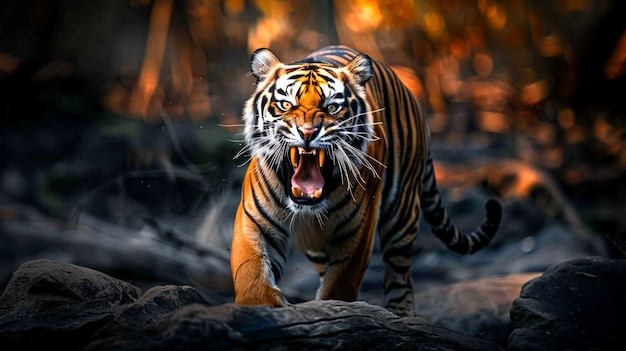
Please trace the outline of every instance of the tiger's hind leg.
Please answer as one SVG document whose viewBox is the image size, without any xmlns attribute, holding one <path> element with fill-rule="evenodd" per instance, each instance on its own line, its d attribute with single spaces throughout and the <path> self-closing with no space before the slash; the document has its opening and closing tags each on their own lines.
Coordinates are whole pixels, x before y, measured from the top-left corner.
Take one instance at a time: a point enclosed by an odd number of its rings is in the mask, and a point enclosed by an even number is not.
<svg viewBox="0 0 626 351">
<path fill-rule="evenodd" d="M 408 224 L 404 223 L 405 227 L 399 229 L 399 224 L 388 223 L 388 226 L 384 226 L 380 232 L 380 247 L 382 252 L 385 272 L 384 273 L 384 307 L 395 314 L 401 316 L 415 316 L 415 311 L 413 297 L 413 290 L 411 274 L 411 256 L 413 249 L 413 243 L 417 235 L 417 224 Z"/>
</svg>

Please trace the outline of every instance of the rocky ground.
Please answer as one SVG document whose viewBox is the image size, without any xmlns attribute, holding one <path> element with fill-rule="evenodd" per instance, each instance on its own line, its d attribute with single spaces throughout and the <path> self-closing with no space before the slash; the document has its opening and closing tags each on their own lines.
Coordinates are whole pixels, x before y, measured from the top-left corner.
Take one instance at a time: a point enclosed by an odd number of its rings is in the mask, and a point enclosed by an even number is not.
<svg viewBox="0 0 626 351">
<path fill-rule="evenodd" d="M 358 350 L 420 349 L 437 350 L 619 350 L 626 346 L 622 329 L 626 307 L 624 302 L 626 262 L 595 257 L 588 257 L 566 261 L 551 267 L 542 275 L 524 274 L 459 283 L 417 295 L 417 305 L 428 317 L 398 317 L 377 306 L 364 302 L 312 301 L 281 308 L 239 306 L 232 303 L 213 305 L 192 287 L 171 285 L 157 286 L 144 291 L 131 284 L 94 270 L 70 264 L 44 260 L 27 261 L 16 271 L 0 299 L 0 340 L 5 350 L 30 349 L 46 343 L 61 345 L 68 350 L 172 350 L 277 349 L 310 350 L 325 349 Z M 468 330 L 483 330 L 478 334 L 468 334 Z"/>
</svg>

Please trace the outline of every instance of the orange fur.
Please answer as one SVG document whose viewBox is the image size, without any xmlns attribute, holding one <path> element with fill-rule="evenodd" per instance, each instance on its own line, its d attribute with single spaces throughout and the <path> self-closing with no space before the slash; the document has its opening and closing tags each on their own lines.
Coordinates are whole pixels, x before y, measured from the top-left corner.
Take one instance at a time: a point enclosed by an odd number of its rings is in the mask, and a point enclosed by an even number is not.
<svg viewBox="0 0 626 351">
<path fill-rule="evenodd" d="M 235 285 L 236 304 L 255 305 L 285 306 L 287 302 L 280 291 L 275 285 L 266 265 L 266 260 L 263 256 L 261 240 L 256 226 L 244 212 L 245 204 L 252 200 L 248 197 L 250 184 L 257 184 L 254 180 L 255 174 L 249 170 L 254 170 L 257 166 L 256 160 L 252 160 L 245 178 L 242 193 L 242 200 L 238 209 L 235 221 L 231 253 L 231 268 Z"/>
<path fill-rule="evenodd" d="M 421 211 L 437 237 L 452 250 L 461 254 L 473 253 L 487 245 L 496 233 L 501 219 L 501 206 L 494 200 L 487 202 L 485 219 L 478 229 L 470 233 L 462 233 L 452 223 L 441 201 L 430 156 L 428 129 L 416 100 L 389 67 L 371 60 L 366 56 L 346 47 L 328 47 L 315 52 L 309 57 L 293 64 L 284 64 L 266 48 L 253 53 L 251 68 L 257 79 L 257 89 L 244 108 L 246 149 L 252 155 L 242 186 L 242 196 L 235 221 L 231 255 L 231 263 L 237 304 L 283 306 L 289 304 L 277 285 L 287 258 L 290 241 L 304 252 L 320 275 L 320 285 L 315 298 L 351 301 L 356 300 L 371 254 L 375 233 L 379 232 L 385 270 L 385 307 L 400 315 L 413 315 L 412 279 L 410 274 L 411 254 Z"/>
<path fill-rule="evenodd" d="M 370 171 L 365 171 L 363 175 L 365 182 L 368 186 L 364 189 L 358 186 L 353 196 L 358 199 L 371 199 L 365 207 L 357 214 L 362 219 L 358 234 L 347 241 L 343 241 L 336 245 L 329 245 L 327 241 L 332 241 L 333 237 L 324 232 L 333 226 L 332 222 L 327 223 L 327 228 L 320 228 L 316 231 L 311 231 L 307 225 L 298 226 L 299 231 L 308 233 L 293 232 L 295 238 L 305 235 L 317 235 L 309 239 L 315 242 L 303 243 L 300 248 L 304 250 L 321 246 L 328 251 L 329 257 L 348 258 L 345 263 L 334 266 L 327 271 L 316 295 L 317 299 L 338 299 L 346 301 L 355 301 L 371 255 L 378 214 L 382 181 Z M 247 170 L 242 187 L 242 197 L 235 220 L 231 254 L 231 265 L 235 288 L 236 303 L 248 305 L 267 305 L 276 307 L 288 305 L 287 301 L 275 284 L 266 260 L 263 256 L 259 229 L 243 209 L 254 200 L 251 197 L 251 188 L 258 184 L 258 160 L 253 158 Z M 369 145 L 368 155 L 384 162 L 385 146 L 384 139 Z M 378 124 L 375 129 L 378 136 L 384 138 L 384 131 Z M 383 168 L 381 164 L 377 164 L 377 174 L 383 174 Z"/>
</svg>

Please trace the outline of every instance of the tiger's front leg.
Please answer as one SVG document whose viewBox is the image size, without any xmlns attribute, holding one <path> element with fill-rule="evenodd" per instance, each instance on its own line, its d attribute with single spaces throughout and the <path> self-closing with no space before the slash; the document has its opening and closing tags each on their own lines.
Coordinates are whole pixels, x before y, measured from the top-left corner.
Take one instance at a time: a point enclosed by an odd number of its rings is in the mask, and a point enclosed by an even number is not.
<svg viewBox="0 0 626 351">
<path fill-rule="evenodd" d="M 355 301 L 357 296 L 369 262 L 372 250 L 377 221 L 377 213 L 380 196 L 371 196 L 380 192 L 380 184 L 373 183 L 372 188 L 376 190 L 366 192 L 372 200 L 355 216 L 341 228 L 337 228 L 337 233 L 327 242 L 325 265 L 315 265 L 320 273 L 320 286 L 316 294 L 316 299 L 334 299 L 346 301 Z"/>
<path fill-rule="evenodd" d="M 372 228 L 360 228 L 365 231 L 356 234 L 357 238 L 348 238 L 333 245 L 329 246 L 327 260 L 324 271 L 320 271 L 320 285 L 315 298 L 325 300 L 331 299 L 346 301 L 355 301 L 358 295 L 359 290 L 367 268 L 371 254 L 374 234 Z"/>
<path fill-rule="evenodd" d="M 231 253 L 231 267 L 234 284 L 235 294 L 235 302 L 239 304 L 248 305 L 268 305 L 274 307 L 285 306 L 289 304 L 277 286 L 271 267 L 270 259 L 263 246 L 261 234 L 255 230 L 243 212 L 243 207 L 241 205 L 236 218 Z"/>
</svg>

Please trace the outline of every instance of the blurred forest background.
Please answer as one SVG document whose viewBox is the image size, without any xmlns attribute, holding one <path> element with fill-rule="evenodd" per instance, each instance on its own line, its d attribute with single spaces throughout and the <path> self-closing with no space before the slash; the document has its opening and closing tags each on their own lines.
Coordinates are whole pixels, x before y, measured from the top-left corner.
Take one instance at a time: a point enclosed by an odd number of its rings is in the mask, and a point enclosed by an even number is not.
<svg viewBox="0 0 626 351">
<path fill-rule="evenodd" d="M 0 213 L 3 235 L 10 231 L 25 233 L 59 230 L 125 235 L 120 228 L 151 237 L 155 232 L 145 228 L 168 228 L 165 238 L 179 247 L 186 244 L 189 223 L 201 228 L 213 214 L 211 232 L 226 216 L 205 209 L 217 206 L 218 195 L 231 190 L 236 196 L 244 159 L 232 159 L 241 146 L 240 114 L 244 102 L 254 89 L 254 78 L 249 76 L 249 56 L 256 48 L 269 47 L 285 62 L 296 60 L 323 46 L 340 43 L 354 47 L 390 65 L 421 102 L 432 132 L 441 186 L 454 187 L 474 182 L 486 184 L 501 197 L 534 196 L 548 205 L 552 200 L 531 184 L 549 184 L 565 196 L 561 199 L 584 225 L 614 241 L 616 250 L 626 247 L 626 1 L 614 0 L 292 0 L 151 0 L 84 1 L 68 0 L 3 0 L 0 9 Z M 5 259 L 33 255 L 3 249 L 0 241 L 0 251 Z M 218 205 L 232 210 L 236 198 Z"/>
</svg>

